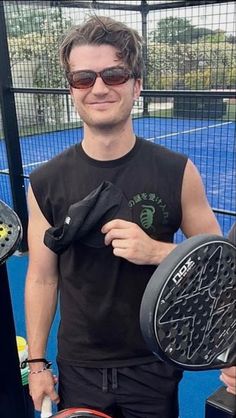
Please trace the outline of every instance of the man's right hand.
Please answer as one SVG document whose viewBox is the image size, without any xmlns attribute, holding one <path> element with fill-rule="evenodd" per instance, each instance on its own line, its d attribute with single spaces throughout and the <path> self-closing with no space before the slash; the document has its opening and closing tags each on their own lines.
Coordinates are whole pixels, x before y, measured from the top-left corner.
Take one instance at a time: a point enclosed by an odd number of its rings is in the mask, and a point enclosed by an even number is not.
<svg viewBox="0 0 236 418">
<path fill-rule="evenodd" d="M 46 370 L 39 373 L 33 374 L 29 374 L 29 389 L 34 405 L 34 406 L 37 411 L 41 411 L 42 405 L 43 400 L 45 396 L 49 397 L 53 403 L 58 404 L 60 400 L 58 394 L 55 389 L 55 386 L 57 382 L 57 377 L 53 375 L 50 370 Z"/>
</svg>

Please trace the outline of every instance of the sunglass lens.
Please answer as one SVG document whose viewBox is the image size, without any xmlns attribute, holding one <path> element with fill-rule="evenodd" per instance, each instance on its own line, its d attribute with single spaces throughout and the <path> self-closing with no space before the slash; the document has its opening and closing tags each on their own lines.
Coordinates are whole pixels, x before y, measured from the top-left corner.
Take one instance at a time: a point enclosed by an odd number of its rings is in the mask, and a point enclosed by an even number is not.
<svg viewBox="0 0 236 418">
<path fill-rule="evenodd" d="M 83 89 L 91 87 L 94 83 L 96 78 L 96 73 L 87 71 L 79 71 L 71 74 L 71 80 L 69 80 L 70 84 L 75 88 Z"/>
<path fill-rule="evenodd" d="M 128 79 L 129 77 L 129 73 L 126 69 L 120 68 L 110 68 L 112 69 L 107 69 L 102 72 L 102 78 L 104 82 L 108 85 L 117 85 L 125 83 Z"/>
</svg>

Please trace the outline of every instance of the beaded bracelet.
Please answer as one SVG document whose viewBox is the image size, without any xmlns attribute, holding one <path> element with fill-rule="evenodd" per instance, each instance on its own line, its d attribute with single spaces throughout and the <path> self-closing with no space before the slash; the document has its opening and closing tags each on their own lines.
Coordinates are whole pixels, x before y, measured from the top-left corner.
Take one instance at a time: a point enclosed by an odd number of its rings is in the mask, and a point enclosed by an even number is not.
<svg viewBox="0 0 236 418">
<path fill-rule="evenodd" d="M 38 374 L 43 372 L 49 370 L 52 364 L 51 362 L 47 362 L 47 364 L 45 364 L 45 365 L 42 369 L 34 371 L 35 370 L 30 370 L 29 369 L 28 374 L 32 375 L 34 374 Z"/>
</svg>

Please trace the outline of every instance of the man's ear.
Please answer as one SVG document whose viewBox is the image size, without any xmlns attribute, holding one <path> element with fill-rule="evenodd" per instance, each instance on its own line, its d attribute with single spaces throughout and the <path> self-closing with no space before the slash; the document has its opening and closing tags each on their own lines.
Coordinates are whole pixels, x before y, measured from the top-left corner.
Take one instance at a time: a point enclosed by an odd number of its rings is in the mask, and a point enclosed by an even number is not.
<svg viewBox="0 0 236 418">
<path fill-rule="evenodd" d="M 70 85 L 69 88 L 70 94 L 73 98 L 73 89 Z"/>
<path fill-rule="evenodd" d="M 75 105 L 74 94 L 73 88 L 70 86 L 69 85 L 69 89 L 71 100 L 73 104 L 74 105 Z"/>
<path fill-rule="evenodd" d="M 142 79 L 138 78 L 140 79 L 136 79 L 134 85 L 134 98 L 133 96 L 134 101 L 139 99 L 140 93 L 141 93 L 142 85 Z"/>
</svg>

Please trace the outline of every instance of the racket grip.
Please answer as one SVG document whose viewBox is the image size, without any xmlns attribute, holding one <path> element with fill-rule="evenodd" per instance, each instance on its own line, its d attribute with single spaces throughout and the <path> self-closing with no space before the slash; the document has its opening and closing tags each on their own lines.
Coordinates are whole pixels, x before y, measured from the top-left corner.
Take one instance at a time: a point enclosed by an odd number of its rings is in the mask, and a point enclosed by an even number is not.
<svg viewBox="0 0 236 418">
<path fill-rule="evenodd" d="M 49 396 L 45 396 L 42 403 L 41 412 L 41 418 L 48 418 L 52 416 L 52 404 L 51 400 Z"/>
</svg>

